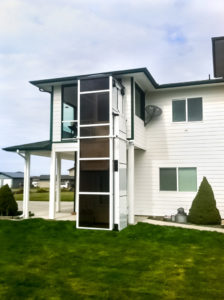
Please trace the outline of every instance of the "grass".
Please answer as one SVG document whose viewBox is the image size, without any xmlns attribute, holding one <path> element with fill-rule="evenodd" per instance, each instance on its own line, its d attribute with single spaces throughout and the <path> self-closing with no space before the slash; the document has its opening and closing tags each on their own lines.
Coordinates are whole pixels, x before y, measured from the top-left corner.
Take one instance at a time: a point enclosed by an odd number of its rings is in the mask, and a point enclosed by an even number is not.
<svg viewBox="0 0 224 300">
<path fill-rule="evenodd" d="M 120 232 L 114 232 L 83 230 L 75 230 L 75 222 L 63 221 L 49 221 L 38 219 L 19 221 L 0 221 L 0 299 L 117 299 L 223 299 L 224 291 L 224 235 L 219 233 L 205 232 L 158 226 L 140 223 L 135 226 L 131 226 Z"/>
<path fill-rule="evenodd" d="M 36 193 L 35 191 L 30 193 L 30 201 L 49 201 L 49 192 L 43 193 Z M 62 191 L 61 194 L 61 201 L 74 201 L 74 192 L 68 192 Z M 23 200 L 23 194 L 14 194 L 15 199 L 16 201 L 20 201 Z"/>
</svg>

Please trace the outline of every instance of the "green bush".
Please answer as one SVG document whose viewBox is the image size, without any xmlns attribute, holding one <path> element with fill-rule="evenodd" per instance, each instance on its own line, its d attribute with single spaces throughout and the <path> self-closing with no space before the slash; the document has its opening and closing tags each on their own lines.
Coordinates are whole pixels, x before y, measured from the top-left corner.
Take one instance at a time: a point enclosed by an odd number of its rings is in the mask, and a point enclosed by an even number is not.
<svg viewBox="0 0 224 300">
<path fill-rule="evenodd" d="M 17 190 L 13 193 L 16 194 L 23 194 L 23 188 L 21 188 Z"/>
<path fill-rule="evenodd" d="M 0 215 L 5 216 L 13 216 L 17 215 L 18 210 L 18 206 L 13 194 L 11 190 L 8 185 L 5 185 L 0 188 Z"/>
<path fill-rule="evenodd" d="M 205 225 L 216 225 L 221 223 L 221 219 L 219 211 L 216 207 L 216 202 L 214 196 L 214 194 L 212 188 L 205 177 L 204 176 L 200 186 L 197 194 L 192 203 L 192 205 L 190 209 L 188 217 L 188 221 L 191 223 Z"/>
<path fill-rule="evenodd" d="M 36 193 L 46 193 L 49 191 L 43 188 L 40 188 L 38 187 L 36 191 Z"/>
</svg>

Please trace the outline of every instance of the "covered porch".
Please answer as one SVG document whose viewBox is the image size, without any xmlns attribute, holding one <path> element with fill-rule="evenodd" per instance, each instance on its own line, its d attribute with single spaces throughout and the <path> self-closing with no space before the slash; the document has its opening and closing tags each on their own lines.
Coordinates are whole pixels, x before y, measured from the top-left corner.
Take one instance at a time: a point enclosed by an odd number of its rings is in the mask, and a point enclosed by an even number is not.
<svg viewBox="0 0 224 300">
<path fill-rule="evenodd" d="M 42 213 L 43 217 L 50 219 L 55 219 L 57 214 L 57 219 L 61 217 L 63 218 L 66 216 L 58 213 L 62 213 L 61 194 L 61 166 L 62 160 L 66 160 L 73 161 L 73 164 L 75 164 L 77 149 L 77 143 L 52 143 L 50 140 L 46 141 L 39 142 L 14 146 L 5 148 L 3 150 L 17 153 L 19 155 L 24 159 L 24 176 L 23 197 L 23 201 L 19 205 L 23 213 L 23 219 L 29 219 L 30 203 L 30 189 L 31 175 L 30 177 L 31 159 L 32 155 L 46 157 L 50 158 L 50 185 L 49 192 L 48 213 L 48 217 L 46 214 L 46 203 L 44 204 L 45 208 L 44 207 L 45 214 Z M 70 209 L 71 211 L 71 206 L 67 205 L 67 210 Z M 41 203 L 39 204 L 39 212 L 41 208 Z M 74 210 L 74 204 L 72 201 L 73 205 L 73 212 Z"/>
</svg>

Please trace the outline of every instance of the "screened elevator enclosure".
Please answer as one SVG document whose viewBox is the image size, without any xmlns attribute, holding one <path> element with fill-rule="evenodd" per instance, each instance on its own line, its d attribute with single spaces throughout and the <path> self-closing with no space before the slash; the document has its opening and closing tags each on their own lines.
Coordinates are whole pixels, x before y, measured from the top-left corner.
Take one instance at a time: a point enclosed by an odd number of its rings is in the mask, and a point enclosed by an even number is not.
<svg viewBox="0 0 224 300">
<path fill-rule="evenodd" d="M 126 185 L 126 128 L 123 129 L 124 135 L 121 142 L 119 132 L 119 125 L 124 117 L 122 89 L 122 85 L 109 75 L 108 77 L 88 78 L 82 79 L 78 81 L 78 133 L 77 174 L 77 192 L 76 196 L 77 202 L 77 228 L 101 229 L 112 230 L 115 226 L 119 229 L 125 228 L 127 224 Z M 120 152 L 125 152 L 122 156 L 124 157 L 123 162 L 124 167 L 120 169 L 120 163 L 119 158 Z M 123 202 L 120 206 L 120 190 L 121 186 L 123 190 Z M 123 178 L 119 181 L 119 173 Z"/>
</svg>

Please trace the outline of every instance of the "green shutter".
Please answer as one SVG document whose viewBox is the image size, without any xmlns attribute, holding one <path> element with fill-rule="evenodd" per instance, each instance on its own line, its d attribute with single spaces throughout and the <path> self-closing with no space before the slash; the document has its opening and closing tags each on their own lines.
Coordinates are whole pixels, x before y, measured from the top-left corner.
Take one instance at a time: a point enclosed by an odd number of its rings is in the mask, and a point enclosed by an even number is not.
<svg viewBox="0 0 224 300">
<path fill-rule="evenodd" d="M 179 191 L 197 191 L 197 172 L 196 168 L 179 168 L 178 171 L 179 187 Z"/>
<path fill-rule="evenodd" d="M 176 171 L 176 168 L 160 168 L 160 191 L 176 191 L 177 189 Z"/>
</svg>

